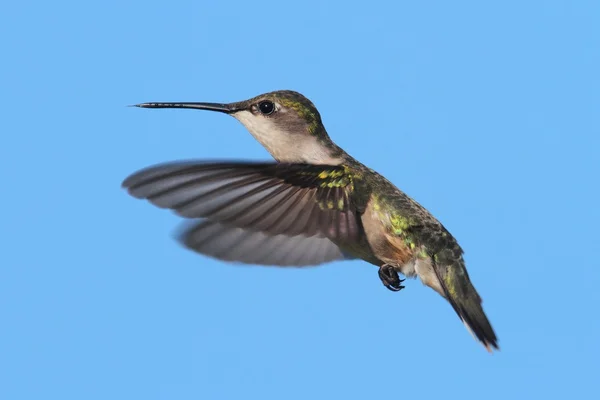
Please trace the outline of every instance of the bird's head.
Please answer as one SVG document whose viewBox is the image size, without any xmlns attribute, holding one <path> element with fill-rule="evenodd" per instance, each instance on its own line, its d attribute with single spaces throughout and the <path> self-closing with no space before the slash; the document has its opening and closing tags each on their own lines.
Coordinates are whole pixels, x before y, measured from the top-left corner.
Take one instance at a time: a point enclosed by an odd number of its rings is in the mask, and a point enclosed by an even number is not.
<svg viewBox="0 0 600 400">
<path fill-rule="evenodd" d="M 266 93 L 247 100 L 231 103 L 204 103 L 200 102 L 184 103 L 143 103 L 136 106 L 146 108 L 185 108 L 217 111 L 229 114 L 241 122 L 248 130 L 269 152 L 276 159 L 283 162 L 302 162 L 316 164 L 340 164 L 342 151 L 331 141 L 322 123 L 319 112 L 311 101 L 298 92 L 283 90 Z"/>
</svg>

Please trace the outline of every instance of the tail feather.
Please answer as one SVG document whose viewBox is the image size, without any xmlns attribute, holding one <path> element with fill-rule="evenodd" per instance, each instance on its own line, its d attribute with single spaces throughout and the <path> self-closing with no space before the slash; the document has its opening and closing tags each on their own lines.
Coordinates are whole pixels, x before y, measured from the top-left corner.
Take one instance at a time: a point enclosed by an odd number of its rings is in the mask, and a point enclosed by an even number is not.
<svg viewBox="0 0 600 400">
<path fill-rule="evenodd" d="M 499 349 L 497 337 L 481 305 L 482 301 L 475 288 L 471 282 L 465 267 L 462 257 L 452 260 L 439 255 L 434 260 L 434 270 L 443 289 L 445 296 L 465 325 L 478 340 L 491 352 L 492 348 Z"/>
</svg>

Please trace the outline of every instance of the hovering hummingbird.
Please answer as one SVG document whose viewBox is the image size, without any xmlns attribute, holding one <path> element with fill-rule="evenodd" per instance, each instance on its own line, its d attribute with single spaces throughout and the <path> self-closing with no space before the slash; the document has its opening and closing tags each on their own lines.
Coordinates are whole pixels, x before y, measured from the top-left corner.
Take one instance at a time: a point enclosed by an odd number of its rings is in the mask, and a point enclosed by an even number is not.
<svg viewBox="0 0 600 400">
<path fill-rule="evenodd" d="M 404 289 L 399 273 L 407 277 L 418 277 L 448 301 L 468 329 L 487 349 L 498 348 L 496 335 L 481 306 L 481 300 L 467 273 L 461 247 L 447 229 L 423 207 L 378 173 L 354 159 L 331 140 L 322 123 L 319 112 L 310 100 L 295 91 L 275 91 L 247 100 L 228 104 L 195 102 L 189 103 L 143 103 L 135 106 L 145 108 L 181 108 L 216 111 L 228 114 L 240 121 L 274 158 L 276 162 L 221 162 L 199 161 L 175 162 L 149 167 L 126 178 L 123 185 L 132 196 L 148 200 L 157 206 L 174 210 L 180 215 L 194 221 L 180 234 L 180 241 L 189 249 L 224 261 L 279 266 L 306 266 L 346 259 L 362 259 L 379 267 L 378 274 L 384 286 L 393 291 Z"/>
</svg>

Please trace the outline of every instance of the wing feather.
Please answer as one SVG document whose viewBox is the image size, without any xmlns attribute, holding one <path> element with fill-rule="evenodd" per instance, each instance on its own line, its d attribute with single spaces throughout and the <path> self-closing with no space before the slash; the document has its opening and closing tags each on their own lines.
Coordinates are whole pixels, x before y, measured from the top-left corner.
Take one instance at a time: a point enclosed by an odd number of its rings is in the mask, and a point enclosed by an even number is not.
<svg viewBox="0 0 600 400">
<path fill-rule="evenodd" d="M 178 236 L 179 241 L 187 248 L 195 252 L 225 261 L 248 264 L 280 266 L 285 267 L 294 266 L 298 267 L 313 266 L 333 261 L 346 259 L 350 257 L 343 253 L 337 245 L 327 238 L 318 236 L 307 237 L 302 235 L 288 236 L 283 234 L 273 235 L 258 231 L 228 225 L 217 221 L 203 220 L 187 223 Z"/>
<path fill-rule="evenodd" d="M 146 199 L 159 207 L 171 209 L 186 218 L 219 221 L 229 226 L 245 228 L 274 235 L 303 236 L 307 237 L 320 236 L 329 238 L 337 242 L 357 240 L 361 232 L 358 213 L 351 200 L 352 176 L 341 166 L 274 163 L 252 163 L 230 162 L 217 163 L 203 162 L 187 162 L 158 165 L 135 173 L 122 182 L 132 196 Z"/>
</svg>

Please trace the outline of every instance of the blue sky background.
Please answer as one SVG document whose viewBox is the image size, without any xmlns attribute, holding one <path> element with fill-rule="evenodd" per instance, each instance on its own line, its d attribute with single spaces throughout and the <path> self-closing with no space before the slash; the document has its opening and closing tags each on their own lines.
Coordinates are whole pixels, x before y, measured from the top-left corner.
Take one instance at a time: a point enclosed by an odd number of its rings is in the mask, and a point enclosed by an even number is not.
<svg viewBox="0 0 600 400">
<path fill-rule="evenodd" d="M 280 399 L 459 398 L 463 399 L 598 398 L 600 318 L 599 208 L 600 136 L 600 4 L 596 1 L 253 2 L 239 1 L 154 2 L 150 1 L 56 2 L 26 1 L 4 3 L 0 15 L 0 122 L 1 234 L 0 278 L 0 399 Z M 465 250 L 468 267 L 500 339 L 502 351 L 491 356 L 468 335 L 449 305 L 418 281 L 410 281 L 400 294 L 383 289 L 374 267 L 358 260 L 305 270 L 231 266 L 184 251 L 171 237 L 180 222 L 175 215 L 128 196 L 119 186 L 128 174 L 155 163 L 192 158 L 268 159 L 268 153 L 234 120 L 224 115 L 183 110 L 141 110 L 124 106 L 145 101 L 235 101 L 276 89 L 297 89 L 317 104 L 332 138 L 352 155 L 383 174 L 432 211 L 459 240 Z"/>
</svg>

